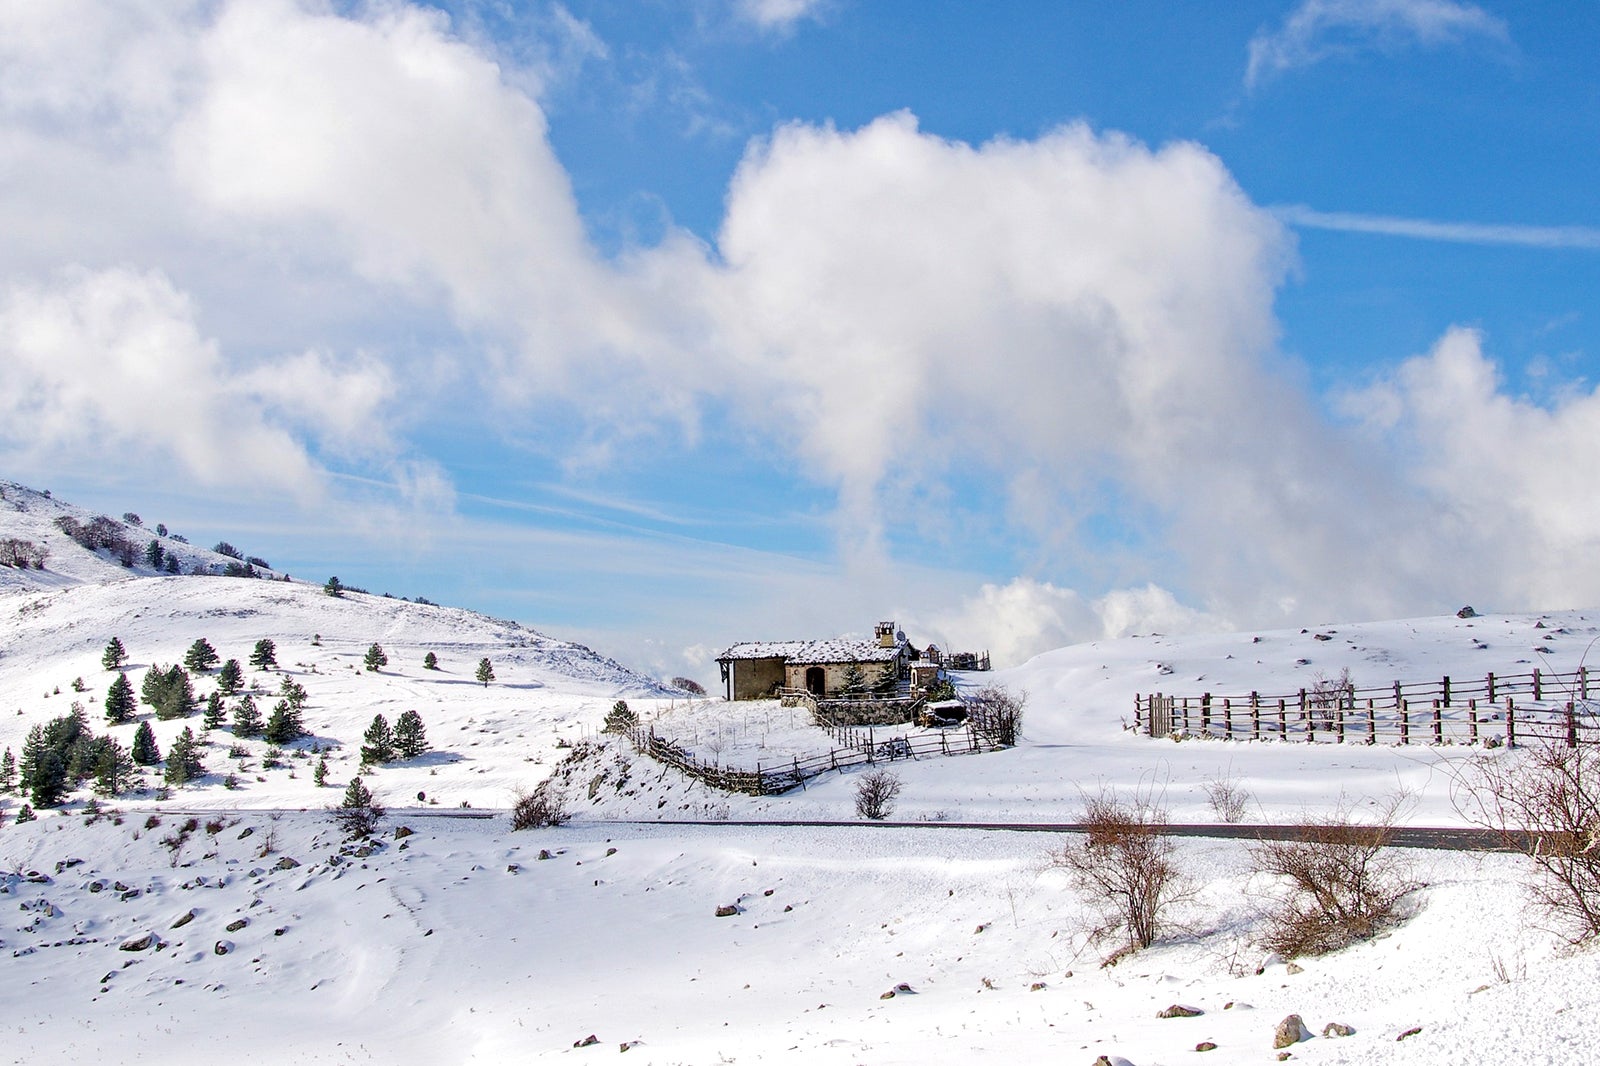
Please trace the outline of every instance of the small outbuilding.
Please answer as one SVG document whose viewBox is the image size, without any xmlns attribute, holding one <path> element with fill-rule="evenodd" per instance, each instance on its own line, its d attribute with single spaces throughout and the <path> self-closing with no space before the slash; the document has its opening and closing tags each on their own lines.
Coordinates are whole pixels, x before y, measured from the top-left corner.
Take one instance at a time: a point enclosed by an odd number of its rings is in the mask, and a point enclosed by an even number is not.
<svg viewBox="0 0 1600 1066">
<path fill-rule="evenodd" d="M 717 657 L 728 701 L 770 698 L 783 689 L 802 691 L 821 697 L 896 689 L 909 674 L 909 665 L 918 655 L 892 621 L 879 623 L 872 641 L 843 639 L 737 643 Z"/>
</svg>

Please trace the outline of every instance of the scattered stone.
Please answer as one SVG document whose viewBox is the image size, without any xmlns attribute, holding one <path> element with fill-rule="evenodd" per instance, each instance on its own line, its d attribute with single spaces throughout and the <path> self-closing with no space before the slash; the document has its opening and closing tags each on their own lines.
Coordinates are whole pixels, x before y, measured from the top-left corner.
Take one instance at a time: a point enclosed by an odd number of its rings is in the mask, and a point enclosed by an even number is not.
<svg viewBox="0 0 1600 1066">
<path fill-rule="evenodd" d="M 174 921 L 169 928 L 174 929 L 181 928 L 194 920 L 197 915 L 196 910 L 190 909 Z"/>
<path fill-rule="evenodd" d="M 58 874 L 82 864 L 84 860 L 76 858 L 70 858 L 56 862 L 56 873 Z"/>
<path fill-rule="evenodd" d="M 284 856 L 279 859 L 274 868 L 277 870 L 287 870 L 299 867 L 301 863 L 289 856 Z"/>
<path fill-rule="evenodd" d="M 737 905 L 719 905 L 716 909 L 715 916 L 720 917 L 734 916 L 739 913 L 739 909 Z"/>
<path fill-rule="evenodd" d="M 87 885 L 89 893 L 100 893 L 107 887 L 104 881 L 100 880 L 96 880 Z"/>
<path fill-rule="evenodd" d="M 541 849 L 537 856 L 537 860 L 542 861 L 552 859 L 554 856 L 546 849 Z"/>
<path fill-rule="evenodd" d="M 1415 1026 L 1400 1033 L 1397 1037 L 1397 1042 L 1402 1041 L 1412 1036 L 1420 1034 L 1423 1028 L 1419 1026 Z"/>
<path fill-rule="evenodd" d="M 153 933 L 144 933 L 124 940 L 119 946 L 119 950 L 130 952 L 138 952 L 146 950 L 154 945 L 156 939 Z"/>
<path fill-rule="evenodd" d="M 513 863 L 507 865 L 506 870 L 507 873 L 514 874 L 520 872 L 520 865 Z"/>
<path fill-rule="evenodd" d="M 885 1000 L 895 998 L 896 994 L 893 990 L 889 990 L 880 995 L 880 999 Z"/>
<path fill-rule="evenodd" d="M 244 839 L 250 837 L 255 831 L 253 827 L 247 826 L 242 830 L 237 839 Z"/>
<path fill-rule="evenodd" d="M 1300 1014 L 1290 1014 L 1279 1023 L 1275 1031 L 1273 1047 L 1279 1049 L 1288 1047 L 1310 1037 L 1310 1034 L 1306 1028 Z"/>
<path fill-rule="evenodd" d="M 1304 968 L 1295 962 L 1291 961 L 1286 966 L 1286 973 L 1289 975 L 1296 975 L 1304 972 Z"/>
<path fill-rule="evenodd" d="M 989 923 L 979 923 L 974 930 L 974 934 L 980 934 L 986 931 L 989 926 Z"/>
<path fill-rule="evenodd" d="M 1200 1016 L 1204 1013 L 1201 1009 L 1179 1004 L 1174 1004 L 1158 1013 L 1157 1017 L 1165 1019 L 1176 1018 L 1183 1018 Z"/>
<path fill-rule="evenodd" d="M 1348 1037 L 1354 1035 L 1355 1029 L 1347 1024 L 1336 1022 L 1330 1022 L 1323 1028 L 1322 1035 L 1324 1038 L 1335 1037 Z"/>
<path fill-rule="evenodd" d="M 1048 986 L 1043 982 L 1035 982 L 1030 985 L 1030 991 L 1039 991 L 1043 990 Z"/>
<path fill-rule="evenodd" d="M 774 894 L 774 890 L 769 888 L 762 893 L 766 897 L 770 897 Z"/>
<path fill-rule="evenodd" d="M 231 932 L 237 932 L 243 929 L 249 924 L 248 919 L 241 917 L 230 923 L 225 927 L 226 931 Z"/>
<path fill-rule="evenodd" d="M 1283 1051 L 1277 1055 L 1277 1061 L 1286 1061 L 1292 1058 L 1291 1052 Z"/>
<path fill-rule="evenodd" d="M 394 830 L 393 839 L 398 840 L 414 835 L 414 831 L 407 826 L 401 825 Z"/>
<path fill-rule="evenodd" d="M 593 1034 L 573 1043 L 573 1047 L 577 1048 L 595 1045 L 599 1043 L 598 1038 Z"/>
<path fill-rule="evenodd" d="M 1472 606 L 1468 605 L 1462 607 L 1457 613 L 1457 617 L 1461 619 L 1468 619 L 1477 617 L 1477 613 Z"/>
<path fill-rule="evenodd" d="M 605 856 L 608 857 L 612 856 L 616 854 L 618 850 L 616 847 L 611 847 L 606 850 Z"/>
<path fill-rule="evenodd" d="M 894 991 L 898 994 L 915 994 L 913 989 L 908 983 L 900 983 L 895 986 Z"/>
<path fill-rule="evenodd" d="M 218 940 L 215 944 L 213 950 L 216 955 L 221 956 L 229 954 L 234 948 L 233 943 L 227 940 Z"/>
<path fill-rule="evenodd" d="M 1195 1046 L 1195 1052 L 1206 1052 L 1216 1050 L 1218 1045 L 1210 1041 L 1202 1041 Z"/>
<path fill-rule="evenodd" d="M 287 931 L 287 927 L 279 927 L 274 930 L 274 937 L 282 937 Z"/>
<path fill-rule="evenodd" d="M 623 1042 L 619 1046 L 619 1052 L 625 1052 L 636 1046 L 638 1046 L 641 1042 L 637 1040 Z"/>
<path fill-rule="evenodd" d="M 786 905 L 783 909 L 784 913 L 792 912 L 793 908 L 792 905 Z"/>
</svg>

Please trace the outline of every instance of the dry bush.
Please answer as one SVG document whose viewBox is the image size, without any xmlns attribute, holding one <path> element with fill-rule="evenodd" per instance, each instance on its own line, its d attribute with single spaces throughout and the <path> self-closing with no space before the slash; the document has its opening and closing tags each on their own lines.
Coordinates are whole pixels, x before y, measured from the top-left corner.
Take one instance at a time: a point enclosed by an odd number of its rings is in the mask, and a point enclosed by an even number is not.
<svg viewBox="0 0 1600 1066">
<path fill-rule="evenodd" d="M 1243 821 L 1252 796 L 1242 779 L 1231 774 L 1219 774 L 1203 785 L 1209 805 L 1218 819 L 1227 824 L 1236 824 Z"/>
<path fill-rule="evenodd" d="M 894 801 L 902 789 L 902 783 L 897 775 L 886 769 L 875 769 L 863 775 L 857 783 L 855 793 L 855 809 L 858 816 L 872 820 L 884 820 L 892 813 Z"/>
<path fill-rule="evenodd" d="M 1013 747 L 1020 737 L 1023 714 L 1027 698 L 1026 694 L 1016 694 L 1001 686 L 991 685 L 965 698 L 969 726 L 1002 747 Z"/>
<path fill-rule="evenodd" d="M 1168 813 L 1147 790 L 1136 791 L 1130 799 L 1119 797 L 1114 789 L 1105 788 L 1095 795 L 1084 795 L 1083 835 L 1050 855 L 1050 865 L 1065 870 L 1074 888 L 1083 895 L 1098 914 L 1099 924 L 1091 933 L 1096 939 L 1119 938 L 1125 942 L 1113 956 L 1150 946 L 1167 925 L 1171 907 L 1191 895 L 1191 887 L 1175 862 L 1176 842 L 1166 831 L 1169 823 Z"/>
<path fill-rule="evenodd" d="M 539 785 L 532 793 L 518 792 L 511 807 L 511 824 L 513 831 L 564 825 L 570 818 L 563 798 L 548 780 Z"/>
<path fill-rule="evenodd" d="M 1261 916 L 1263 946 L 1287 958 L 1325 954 L 1372 937 L 1406 917 L 1401 901 L 1420 885 L 1410 877 L 1409 865 L 1390 849 L 1404 796 L 1395 796 L 1381 806 L 1371 822 L 1357 822 L 1346 807 L 1326 821 L 1302 823 L 1292 840 L 1261 840 L 1249 850 L 1255 870 L 1287 882 L 1286 891 L 1267 905 Z"/>
<path fill-rule="evenodd" d="M 1600 750 L 1590 747 L 1567 748 L 1553 744 L 1542 744 L 1499 756 L 1484 755 L 1474 759 L 1452 784 L 1455 807 L 1466 819 L 1497 834 L 1507 849 L 1528 855 L 1537 873 L 1528 886 L 1535 903 L 1551 917 L 1571 943 L 1583 943 L 1600 937 L 1600 808 Z"/>
</svg>

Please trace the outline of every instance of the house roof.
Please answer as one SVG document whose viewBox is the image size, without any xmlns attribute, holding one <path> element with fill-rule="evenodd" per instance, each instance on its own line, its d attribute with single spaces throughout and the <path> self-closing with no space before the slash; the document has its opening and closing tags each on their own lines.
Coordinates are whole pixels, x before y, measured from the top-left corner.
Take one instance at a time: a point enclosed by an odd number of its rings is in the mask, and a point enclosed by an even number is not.
<svg viewBox="0 0 1600 1066">
<path fill-rule="evenodd" d="M 851 662 L 890 662 L 902 654 L 906 647 L 900 643 L 885 649 L 875 641 L 833 639 L 766 642 L 744 642 L 733 645 L 717 657 L 717 662 L 778 658 L 795 665 L 806 665 Z"/>
</svg>

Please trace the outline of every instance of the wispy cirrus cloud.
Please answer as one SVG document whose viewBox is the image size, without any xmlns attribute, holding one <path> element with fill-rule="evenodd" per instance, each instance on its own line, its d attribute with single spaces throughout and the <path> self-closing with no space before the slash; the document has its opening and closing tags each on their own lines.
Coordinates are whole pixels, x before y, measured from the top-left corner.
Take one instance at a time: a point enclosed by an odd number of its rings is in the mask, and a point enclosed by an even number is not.
<svg viewBox="0 0 1600 1066">
<path fill-rule="evenodd" d="M 1587 226 L 1548 226 L 1442 221 L 1353 213 L 1319 211 L 1303 205 L 1280 205 L 1271 210 L 1283 222 L 1298 227 L 1480 245 L 1507 245 L 1540 248 L 1600 250 L 1600 228 Z"/>
<path fill-rule="evenodd" d="M 1304 0 L 1277 29 L 1258 31 L 1249 44 L 1245 84 L 1250 89 L 1278 74 L 1316 64 L 1324 59 L 1370 50 L 1393 51 L 1412 46 L 1435 47 L 1458 44 L 1474 39 L 1503 43 L 1510 41 L 1506 22 L 1475 5 L 1451 0 Z"/>
</svg>

